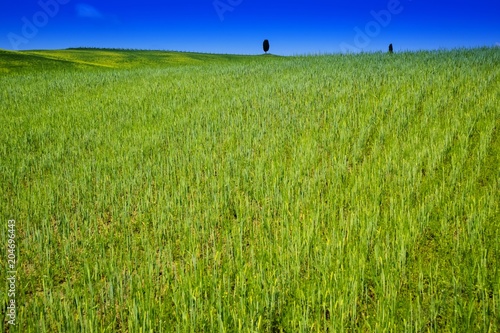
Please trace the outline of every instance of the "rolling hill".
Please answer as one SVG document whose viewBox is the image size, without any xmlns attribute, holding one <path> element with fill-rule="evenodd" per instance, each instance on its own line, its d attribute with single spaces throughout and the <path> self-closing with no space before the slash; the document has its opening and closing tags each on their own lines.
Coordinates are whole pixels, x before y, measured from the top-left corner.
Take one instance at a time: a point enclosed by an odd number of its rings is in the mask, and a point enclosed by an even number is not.
<svg viewBox="0 0 500 333">
<path fill-rule="evenodd" d="M 0 74 L 4 73 L 20 73 L 28 71 L 45 70 L 86 69 L 116 69 L 149 68 L 171 66 L 194 65 L 200 65 L 209 62 L 246 61 L 259 58 L 261 56 L 227 55 L 181 52 L 167 51 L 154 51 L 132 50 L 75 48 L 77 49 L 51 50 L 11 51 L 0 49 Z"/>
</svg>

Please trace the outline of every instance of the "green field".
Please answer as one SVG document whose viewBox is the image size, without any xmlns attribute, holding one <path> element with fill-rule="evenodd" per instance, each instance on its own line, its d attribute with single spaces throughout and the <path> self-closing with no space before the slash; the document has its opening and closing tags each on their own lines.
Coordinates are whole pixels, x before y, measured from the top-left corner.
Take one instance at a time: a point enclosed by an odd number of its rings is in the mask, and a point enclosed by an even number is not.
<svg viewBox="0 0 500 333">
<path fill-rule="evenodd" d="M 0 51 L 0 152 L 1 282 L 1 331 L 11 332 L 500 332 L 500 48 L 480 48 L 447 51 L 282 57 L 272 56 L 240 56 L 127 50 Z M 7 324 L 7 221 L 16 220 L 16 327 Z"/>
</svg>

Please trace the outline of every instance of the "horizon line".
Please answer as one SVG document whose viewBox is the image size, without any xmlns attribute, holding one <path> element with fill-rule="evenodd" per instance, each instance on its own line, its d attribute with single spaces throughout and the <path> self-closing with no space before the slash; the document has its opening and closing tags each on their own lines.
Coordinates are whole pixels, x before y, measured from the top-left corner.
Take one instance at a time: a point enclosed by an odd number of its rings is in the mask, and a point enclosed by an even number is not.
<svg viewBox="0 0 500 333">
<path fill-rule="evenodd" d="M 325 52 L 317 51 L 319 52 L 298 53 L 287 55 L 283 55 L 271 53 L 256 53 L 252 54 L 238 53 L 220 53 L 197 51 L 185 51 L 164 49 L 144 48 L 96 47 L 88 46 L 84 46 L 80 47 L 55 48 L 39 49 L 16 50 L 0 48 L 0 50 L 17 53 L 27 52 L 44 51 L 88 50 L 117 51 L 167 52 L 176 53 L 189 53 L 196 54 L 219 55 L 244 56 L 253 56 L 268 55 L 284 57 L 305 56 L 336 55 L 351 55 L 366 54 L 389 53 L 388 51 L 378 50 L 364 51 L 362 50 L 358 52 Z M 481 49 L 488 48 L 492 49 L 500 47 L 498 43 L 493 45 L 473 46 L 444 47 L 425 49 L 425 48 L 413 50 L 409 49 L 405 50 L 394 51 L 394 54 L 401 53 L 437 52 L 449 51 L 468 50 Z"/>
</svg>

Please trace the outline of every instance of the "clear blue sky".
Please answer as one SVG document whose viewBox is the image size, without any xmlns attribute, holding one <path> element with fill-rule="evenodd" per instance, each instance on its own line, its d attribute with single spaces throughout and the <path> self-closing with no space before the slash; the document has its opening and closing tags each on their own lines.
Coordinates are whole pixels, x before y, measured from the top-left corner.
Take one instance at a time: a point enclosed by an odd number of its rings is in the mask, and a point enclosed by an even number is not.
<svg viewBox="0 0 500 333">
<path fill-rule="evenodd" d="M 500 42 L 500 0 L 458 0 L 448 1 L 412 0 L 376 0 L 372 1 L 354 0 L 281 0 L 275 1 L 247 0 L 20 0 L 2 0 L 0 4 L 0 49 L 56 49 L 72 47 L 91 47 L 157 49 L 219 53 L 248 54 L 262 54 L 262 40 L 270 39 L 271 53 L 282 55 L 349 52 L 386 50 L 389 43 L 393 43 L 395 51 L 410 50 L 486 46 L 493 46 Z"/>
</svg>

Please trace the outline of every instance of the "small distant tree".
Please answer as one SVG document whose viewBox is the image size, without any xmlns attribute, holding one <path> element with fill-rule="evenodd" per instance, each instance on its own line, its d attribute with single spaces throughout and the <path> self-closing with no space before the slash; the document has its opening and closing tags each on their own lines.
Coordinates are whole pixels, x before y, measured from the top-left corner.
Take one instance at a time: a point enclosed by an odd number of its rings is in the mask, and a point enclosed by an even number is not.
<svg viewBox="0 0 500 333">
<path fill-rule="evenodd" d="M 268 50 L 269 52 L 270 46 L 269 42 L 266 38 L 266 40 L 264 40 L 263 45 L 263 49 L 266 54 L 267 54 Z"/>
<path fill-rule="evenodd" d="M 393 47 L 392 42 L 389 46 L 389 53 L 391 53 L 392 55 L 393 51 Z"/>
</svg>

